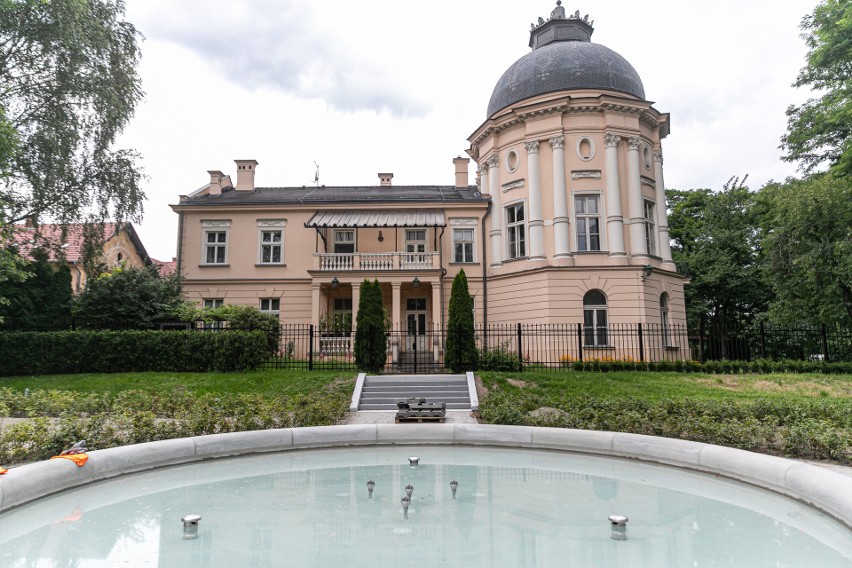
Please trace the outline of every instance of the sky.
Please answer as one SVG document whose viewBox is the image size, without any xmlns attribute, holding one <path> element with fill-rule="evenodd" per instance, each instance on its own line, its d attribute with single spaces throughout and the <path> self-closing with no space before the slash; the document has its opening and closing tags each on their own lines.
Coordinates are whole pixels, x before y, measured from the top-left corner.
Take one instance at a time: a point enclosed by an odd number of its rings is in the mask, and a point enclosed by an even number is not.
<svg viewBox="0 0 852 568">
<path fill-rule="evenodd" d="M 453 185 L 453 158 L 465 154 L 470 134 L 484 122 L 493 87 L 509 65 L 528 52 L 530 23 L 549 16 L 554 0 L 431 1 L 427 2 L 309 0 L 126 0 L 127 17 L 142 33 L 140 74 L 146 96 L 117 146 L 139 150 L 146 178 L 144 220 L 135 225 L 150 256 L 170 260 L 176 250 L 177 216 L 168 206 L 209 182 L 208 170 L 222 170 L 236 179 L 235 159 L 257 159 L 256 186 L 306 186 L 313 183 L 318 163 L 321 185 L 377 185 L 377 172 L 394 172 L 394 185 Z M 666 187 L 720 189 L 730 177 L 748 175 L 752 189 L 796 175 L 796 165 L 780 161 L 779 141 L 786 128 L 785 109 L 813 95 L 792 87 L 807 52 L 799 27 L 802 17 L 813 10 L 818 0 L 649 0 L 640 4 L 632 0 L 565 1 L 569 14 L 578 9 L 596 23 L 592 40 L 622 54 L 636 69 L 655 108 L 671 114 L 671 133 L 663 142 Z"/>
</svg>

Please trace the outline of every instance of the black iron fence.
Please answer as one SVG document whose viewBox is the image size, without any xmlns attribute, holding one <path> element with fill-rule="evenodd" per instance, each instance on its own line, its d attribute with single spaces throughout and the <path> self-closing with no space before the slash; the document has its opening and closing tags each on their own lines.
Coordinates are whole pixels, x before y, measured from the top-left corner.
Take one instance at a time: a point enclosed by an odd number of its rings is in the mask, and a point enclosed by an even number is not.
<svg viewBox="0 0 852 568">
<path fill-rule="evenodd" d="M 578 324 L 523 324 L 476 326 L 474 338 L 480 370 L 568 369 L 576 362 L 635 362 L 732 360 L 781 359 L 836 361 L 852 361 L 852 329 L 821 327 L 784 328 L 761 325 L 739 329 L 703 328 L 693 332 L 681 325 L 664 326 L 653 324 L 619 324 L 597 327 Z M 355 334 L 351 332 L 324 333 L 309 325 L 282 325 L 280 353 L 266 363 L 269 368 L 293 368 L 311 370 L 355 370 L 354 346 Z M 385 344 L 386 360 L 384 371 L 388 373 L 436 373 L 445 371 L 444 349 L 448 334 L 462 331 L 436 328 L 392 330 L 375 339 Z"/>
</svg>

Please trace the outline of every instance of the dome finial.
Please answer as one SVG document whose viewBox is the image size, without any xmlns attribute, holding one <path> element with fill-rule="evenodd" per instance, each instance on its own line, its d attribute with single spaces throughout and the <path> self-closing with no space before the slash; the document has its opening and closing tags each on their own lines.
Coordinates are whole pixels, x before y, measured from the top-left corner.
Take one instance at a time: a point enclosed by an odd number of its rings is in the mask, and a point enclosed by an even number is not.
<svg viewBox="0 0 852 568">
<path fill-rule="evenodd" d="M 556 5 L 558 6 L 551 12 L 550 19 L 565 19 L 566 16 L 565 9 L 561 6 L 562 2 L 561 0 L 557 0 Z"/>
</svg>

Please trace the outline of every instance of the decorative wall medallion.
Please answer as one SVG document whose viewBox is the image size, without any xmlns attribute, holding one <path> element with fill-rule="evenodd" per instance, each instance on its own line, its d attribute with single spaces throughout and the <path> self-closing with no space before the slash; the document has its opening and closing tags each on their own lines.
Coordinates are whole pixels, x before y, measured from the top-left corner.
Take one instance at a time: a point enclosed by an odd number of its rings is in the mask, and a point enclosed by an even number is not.
<svg viewBox="0 0 852 568">
<path fill-rule="evenodd" d="M 507 170 L 511 173 L 513 173 L 517 170 L 520 163 L 520 159 L 518 153 L 513 149 L 506 154 L 505 165 Z"/>
<path fill-rule="evenodd" d="M 202 220 L 202 227 L 229 227 L 232 221 L 229 220 Z"/>
<path fill-rule="evenodd" d="M 286 226 L 286 220 L 277 220 L 257 220 L 257 226 L 261 228 L 272 227 L 282 227 Z"/>
<path fill-rule="evenodd" d="M 596 149 L 593 141 L 589 137 L 585 136 L 578 140 L 576 149 L 578 157 L 583 161 L 589 161 L 594 158 Z"/>
<path fill-rule="evenodd" d="M 523 187 L 525 183 L 525 179 L 520 179 L 501 185 L 504 192 L 514 189 Z"/>
<path fill-rule="evenodd" d="M 642 152 L 643 162 L 646 169 L 650 170 L 652 165 L 652 154 L 650 149 L 647 145 L 643 147 Z"/>
<path fill-rule="evenodd" d="M 573 170 L 571 173 L 572 180 L 587 179 L 601 179 L 601 170 Z"/>
<path fill-rule="evenodd" d="M 449 222 L 451 226 L 473 226 L 477 225 L 477 218 L 450 218 Z"/>
</svg>

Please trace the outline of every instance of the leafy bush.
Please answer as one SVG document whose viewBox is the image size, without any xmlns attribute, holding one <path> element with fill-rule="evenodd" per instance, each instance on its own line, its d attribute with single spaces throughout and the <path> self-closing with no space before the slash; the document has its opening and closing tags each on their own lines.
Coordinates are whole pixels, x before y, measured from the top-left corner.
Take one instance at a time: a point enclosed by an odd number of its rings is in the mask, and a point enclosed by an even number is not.
<svg viewBox="0 0 852 568">
<path fill-rule="evenodd" d="M 478 353 L 476 349 L 472 299 L 469 292 L 467 280 L 464 270 L 460 270 L 453 280 L 448 311 L 448 315 L 445 360 L 448 365 L 455 373 L 476 370 Z"/>
<path fill-rule="evenodd" d="M 245 370 L 258 368 L 268 356 L 268 346 L 264 332 L 225 331 L 212 333 L 185 331 L 69 331 L 65 332 L 0 332 L 0 376 L 101 372 L 158 371 L 192 371 L 196 372 Z"/>
<path fill-rule="evenodd" d="M 508 346 L 510 342 L 506 341 L 489 350 L 485 349 L 480 350 L 478 355 L 479 365 L 479 369 L 483 370 L 498 371 L 517 371 L 521 369 L 521 362 L 519 357 L 516 352 L 510 350 Z"/>
<path fill-rule="evenodd" d="M 227 305 L 217 308 L 200 310 L 196 318 L 209 322 L 228 322 L 228 327 L 244 331 L 261 331 L 266 334 L 267 349 L 270 355 L 278 354 L 281 335 L 280 319 L 272 314 L 263 313 L 254 306 L 236 305 Z"/>
<path fill-rule="evenodd" d="M 384 368 L 387 356 L 386 339 L 386 326 L 385 315 L 380 284 L 376 279 L 372 282 L 365 279 L 360 288 L 360 296 L 356 324 L 355 348 L 354 346 L 356 364 L 360 370 L 372 373 L 378 373 Z"/>
</svg>

